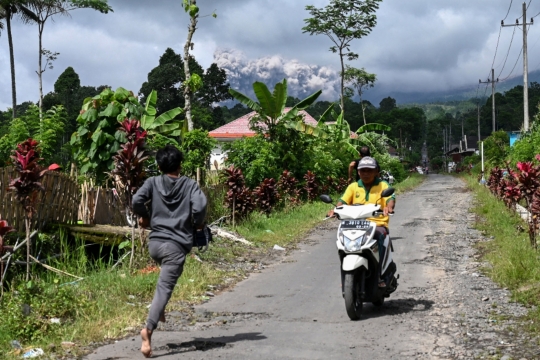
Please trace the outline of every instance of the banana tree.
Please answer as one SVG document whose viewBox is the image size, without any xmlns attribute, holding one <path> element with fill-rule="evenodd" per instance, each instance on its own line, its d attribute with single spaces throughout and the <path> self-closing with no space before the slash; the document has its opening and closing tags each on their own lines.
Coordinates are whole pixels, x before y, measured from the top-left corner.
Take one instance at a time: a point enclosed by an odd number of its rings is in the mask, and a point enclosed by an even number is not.
<svg viewBox="0 0 540 360">
<path fill-rule="evenodd" d="M 251 99 L 247 96 L 233 89 L 229 89 L 229 93 L 238 101 L 258 113 L 250 119 L 250 127 L 260 134 L 266 134 L 269 140 L 275 139 L 278 125 L 280 123 L 284 125 L 292 121 L 296 124 L 301 118 L 299 111 L 303 110 L 315 102 L 317 98 L 322 94 L 322 89 L 304 99 L 292 107 L 289 111 L 285 112 L 285 106 L 287 98 L 287 83 L 286 79 L 276 84 L 272 93 L 264 83 L 256 81 L 253 85 L 253 89 L 258 102 Z"/>
<path fill-rule="evenodd" d="M 146 101 L 144 114 L 142 115 L 140 125 L 148 134 L 150 136 L 158 134 L 165 136 L 177 137 L 180 136 L 187 131 L 187 123 L 183 120 L 175 120 L 179 114 L 183 113 L 182 109 L 178 107 L 167 111 L 156 117 L 157 91 L 152 90 Z"/>
<path fill-rule="evenodd" d="M 379 150 L 384 149 L 388 140 L 386 136 L 375 133 L 375 131 L 380 131 L 387 132 L 391 130 L 389 126 L 377 123 L 369 123 L 362 126 L 354 133 L 351 131 L 349 123 L 344 119 L 343 112 L 337 113 L 334 109 L 335 103 L 330 105 L 328 109 L 320 116 L 317 127 L 329 134 L 334 141 L 342 144 L 345 151 L 354 156 L 358 156 L 358 150 L 361 146 L 366 145 L 373 149 Z M 383 153 L 387 150 L 377 151 Z M 379 143 L 384 144 L 381 147 Z"/>
</svg>

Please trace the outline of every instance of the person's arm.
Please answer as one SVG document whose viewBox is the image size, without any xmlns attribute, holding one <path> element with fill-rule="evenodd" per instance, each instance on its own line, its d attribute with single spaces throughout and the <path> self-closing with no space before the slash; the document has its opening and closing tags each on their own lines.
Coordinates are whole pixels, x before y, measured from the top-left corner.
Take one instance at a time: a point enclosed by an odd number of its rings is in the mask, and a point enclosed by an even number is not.
<svg viewBox="0 0 540 360">
<path fill-rule="evenodd" d="M 133 197 L 132 204 L 132 208 L 134 213 L 142 218 L 150 219 L 150 215 L 146 206 L 146 203 L 152 199 L 152 188 L 151 179 L 147 179 L 142 186 L 136 193 Z"/>
<path fill-rule="evenodd" d="M 152 187 L 151 180 L 147 179 L 144 183 L 142 187 L 137 191 L 133 198 L 132 203 L 133 213 L 139 216 L 138 223 L 140 227 L 144 229 L 150 227 L 150 215 L 148 211 L 147 204 L 151 201 L 152 197 Z"/>
<path fill-rule="evenodd" d="M 386 216 L 388 216 L 388 214 L 394 212 L 395 202 L 395 200 L 391 198 L 386 203 L 386 205 L 384 209 L 383 210 L 383 214 Z"/>
<path fill-rule="evenodd" d="M 194 225 L 197 229 L 201 229 L 204 227 L 207 209 L 207 200 L 205 195 L 196 183 L 195 183 L 191 191 L 191 199 L 192 217 Z"/>
<path fill-rule="evenodd" d="M 352 175 L 354 170 L 355 164 L 356 166 L 356 161 L 352 161 L 349 165 L 348 172 L 348 182 L 351 183 L 353 182 L 353 178 Z"/>
</svg>

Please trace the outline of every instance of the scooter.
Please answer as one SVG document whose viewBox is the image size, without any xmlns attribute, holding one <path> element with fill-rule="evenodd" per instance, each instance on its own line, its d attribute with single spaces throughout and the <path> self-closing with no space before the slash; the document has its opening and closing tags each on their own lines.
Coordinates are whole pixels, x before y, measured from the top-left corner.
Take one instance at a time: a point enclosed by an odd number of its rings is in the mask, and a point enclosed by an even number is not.
<svg viewBox="0 0 540 360">
<path fill-rule="evenodd" d="M 377 238 L 374 237 L 377 226 L 375 222 L 365 219 L 383 215 L 378 202 L 384 197 L 391 196 L 394 192 L 394 188 L 388 188 L 383 191 L 376 204 L 354 205 L 343 205 L 334 208 L 334 215 L 341 221 L 337 233 L 337 239 L 336 243 L 341 263 L 342 293 L 345 300 L 346 311 L 351 320 L 357 320 L 362 316 L 363 302 L 371 302 L 376 306 L 382 306 L 386 298 L 397 289 L 399 275 L 396 276 L 397 268 L 392 258 L 393 247 L 388 233 L 384 241 L 384 251 L 380 260 Z M 321 195 L 320 199 L 325 203 L 334 204 L 329 195 Z M 380 279 L 386 283 L 385 287 L 379 287 L 379 264 L 382 260 L 382 266 Z"/>
</svg>

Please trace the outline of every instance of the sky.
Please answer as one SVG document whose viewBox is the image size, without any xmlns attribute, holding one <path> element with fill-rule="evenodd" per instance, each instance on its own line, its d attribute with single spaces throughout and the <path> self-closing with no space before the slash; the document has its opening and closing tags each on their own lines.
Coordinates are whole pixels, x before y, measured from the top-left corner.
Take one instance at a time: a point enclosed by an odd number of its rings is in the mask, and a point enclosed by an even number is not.
<svg viewBox="0 0 540 360">
<path fill-rule="evenodd" d="M 348 64 L 376 74 L 377 80 L 374 88 L 366 91 L 364 97 L 376 104 L 390 93 L 436 92 L 462 88 L 477 89 L 479 78 L 486 82 L 493 66 L 498 79 L 523 75 L 523 65 L 520 55 L 523 42 L 521 27 L 500 27 L 501 20 L 510 25 L 522 16 L 522 1 L 500 0 L 383 0 L 377 12 L 377 25 L 369 35 L 351 43 L 351 50 L 359 54 L 359 59 Z M 330 0 L 198 0 L 201 16 L 193 41 L 195 57 L 206 69 L 213 61 L 226 70 L 232 87 L 248 94 L 254 81 L 264 81 L 270 88 L 286 76 L 291 96 L 304 97 L 322 88 L 321 99 L 336 100 L 339 93 L 339 56 L 329 51 L 332 42 L 324 35 L 311 36 L 301 31 L 308 14 L 305 5 L 326 6 Z M 60 53 L 52 68 L 44 72 L 44 93 L 52 92 L 55 80 L 70 65 L 80 75 L 81 85 L 121 87 L 137 92 L 168 46 L 178 53 L 183 53 L 189 18 L 181 6 L 181 0 L 108 0 L 114 12 L 106 14 L 87 9 L 72 10 L 70 17 L 58 16 L 46 24 L 43 39 L 43 48 Z M 18 102 L 27 101 L 37 102 L 39 94 L 37 71 L 38 55 L 38 30 L 36 25 L 25 25 L 15 19 L 13 27 Z M 0 111 L 11 107 L 11 87 L 7 33 L 4 29 L 0 35 Z M 540 68 L 540 15 L 529 29 L 528 44 L 529 72 Z M 527 20 L 540 13 L 540 0 L 528 0 Z M 210 16 L 215 11 L 217 18 Z"/>
</svg>

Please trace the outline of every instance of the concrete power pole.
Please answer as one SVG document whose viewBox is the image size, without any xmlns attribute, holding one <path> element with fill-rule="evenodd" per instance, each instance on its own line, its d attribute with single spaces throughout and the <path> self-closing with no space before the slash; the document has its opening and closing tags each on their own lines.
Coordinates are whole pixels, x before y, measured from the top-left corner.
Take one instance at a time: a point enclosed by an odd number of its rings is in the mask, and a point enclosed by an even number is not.
<svg viewBox="0 0 540 360">
<path fill-rule="evenodd" d="M 504 25 L 504 21 L 501 21 L 501 26 L 505 27 L 512 26 L 523 26 L 523 81 L 524 87 L 523 91 L 524 103 L 524 120 L 523 125 L 524 131 L 529 131 L 529 117 L 528 94 L 528 63 L 527 40 L 527 25 L 533 25 L 533 18 L 531 18 L 531 22 L 529 23 L 526 22 L 526 14 L 527 6 L 525 2 L 522 4 L 523 18 L 523 23 L 521 24 L 519 23 L 519 19 L 516 19 L 516 24 Z"/>
<path fill-rule="evenodd" d="M 481 140 L 481 136 L 480 123 L 480 110 L 479 101 L 477 104 L 477 115 L 478 121 L 477 119 L 478 127 L 478 142 L 482 141 Z"/>
<path fill-rule="evenodd" d="M 492 85 L 492 132 L 496 132 L 496 125 L 495 106 L 495 83 L 499 81 L 499 79 L 495 80 L 494 75 L 494 69 L 491 70 L 492 76 L 490 81 L 489 77 L 488 80 L 484 82 L 480 80 L 479 79 L 479 83 L 491 83 Z"/>
</svg>

